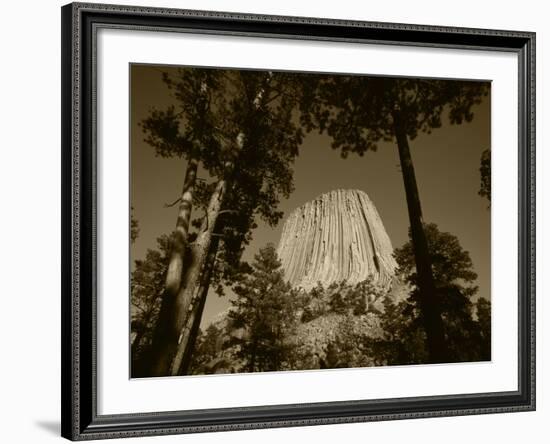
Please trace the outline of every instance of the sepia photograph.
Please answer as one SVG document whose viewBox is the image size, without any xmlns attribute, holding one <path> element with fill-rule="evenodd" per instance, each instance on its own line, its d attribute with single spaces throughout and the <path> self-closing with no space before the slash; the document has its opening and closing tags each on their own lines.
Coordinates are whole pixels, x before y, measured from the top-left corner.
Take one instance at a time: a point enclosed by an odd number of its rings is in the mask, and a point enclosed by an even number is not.
<svg viewBox="0 0 550 444">
<path fill-rule="evenodd" d="M 442 364 L 491 361 L 491 81 L 480 79 L 409 78 L 358 74 L 280 71 L 165 65 L 130 64 L 130 192 L 129 201 L 130 265 L 129 338 L 131 378 Z"/>
</svg>

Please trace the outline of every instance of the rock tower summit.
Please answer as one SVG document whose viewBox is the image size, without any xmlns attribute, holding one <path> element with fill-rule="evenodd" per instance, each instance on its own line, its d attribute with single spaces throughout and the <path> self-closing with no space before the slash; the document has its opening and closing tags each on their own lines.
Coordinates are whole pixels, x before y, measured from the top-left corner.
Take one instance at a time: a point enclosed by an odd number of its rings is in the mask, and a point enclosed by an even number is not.
<svg viewBox="0 0 550 444">
<path fill-rule="evenodd" d="M 384 286 L 389 284 L 394 276 L 397 265 L 392 255 L 393 251 L 392 244 L 374 205 L 365 192 L 358 190 L 342 190 L 338 189 L 324 194 L 294 210 L 285 221 L 277 251 L 285 274 L 285 279 L 289 281 L 293 287 L 309 290 L 319 282 L 325 286 L 344 280 L 353 285 L 366 279 L 370 276 L 374 283 Z"/>
</svg>

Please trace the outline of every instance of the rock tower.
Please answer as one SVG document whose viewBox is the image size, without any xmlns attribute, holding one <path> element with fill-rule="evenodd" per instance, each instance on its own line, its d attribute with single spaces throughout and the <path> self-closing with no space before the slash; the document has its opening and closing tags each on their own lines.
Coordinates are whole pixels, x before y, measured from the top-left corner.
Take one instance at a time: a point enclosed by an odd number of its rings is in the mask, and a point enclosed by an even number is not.
<svg viewBox="0 0 550 444">
<path fill-rule="evenodd" d="M 365 192 L 358 190 L 335 190 L 324 194 L 294 210 L 286 219 L 277 251 L 285 273 L 285 277 L 293 287 L 300 287 L 306 290 L 313 288 L 319 282 L 325 287 L 335 282 L 345 281 L 352 285 L 371 277 L 374 282 L 382 286 L 389 285 L 395 273 L 397 265 L 392 255 L 393 248 L 376 208 Z"/>
</svg>

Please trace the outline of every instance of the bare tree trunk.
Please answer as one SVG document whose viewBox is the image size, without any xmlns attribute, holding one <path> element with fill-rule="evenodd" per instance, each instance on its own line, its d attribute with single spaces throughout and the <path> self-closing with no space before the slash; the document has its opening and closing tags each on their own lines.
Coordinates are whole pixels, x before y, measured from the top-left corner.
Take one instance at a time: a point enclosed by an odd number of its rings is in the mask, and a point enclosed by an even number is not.
<svg viewBox="0 0 550 444">
<path fill-rule="evenodd" d="M 174 311 L 178 293 L 181 287 L 182 277 L 188 244 L 189 227 L 192 208 L 193 196 L 198 164 L 196 160 L 190 159 L 187 166 L 184 183 L 181 196 L 178 216 L 175 230 L 172 234 L 171 254 L 165 281 L 165 290 L 163 294 L 161 306 L 152 341 L 151 360 L 151 376 L 162 376 L 166 374 L 165 370 L 170 361 L 167 355 L 174 337 L 176 341 L 180 331 L 175 324 Z"/>
<path fill-rule="evenodd" d="M 210 285 L 210 282 L 216 259 L 219 243 L 219 237 L 212 238 L 209 252 L 201 278 L 201 284 L 198 293 L 199 295 L 197 304 L 195 304 L 183 329 L 180 342 L 182 346 L 178 349 L 183 351 L 183 357 L 176 359 L 181 359 L 181 365 L 177 372 L 180 376 L 188 374 L 189 368 L 194 350 L 197 336 Z"/>
<path fill-rule="evenodd" d="M 184 333 L 183 329 L 186 324 L 187 320 L 199 298 L 201 278 L 206 262 L 216 224 L 227 188 L 227 177 L 234 164 L 228 161 L 224 165 L 224 173 L 223 178 L 219 180 L 214 191 L 211 196 L 207 210 L 198 235 L 191 248 L 193 260 L 186 272 L 185 282 L 182 286 L 175 302 L 174 310 L 175 320 L 174 325 L 177 329 L 178 335 L 170 345 L 170 364 L 162 369 L 164 374 L 177 375 L 181 364 L 187 343 L 181 342 Z"/>
<path fill-rule="evenodd" d="M 185 375 L 189 374 L 189 370 L 195 349 L 196 341 L 205 305 L 209 288 L 209 283 L 201 284 L 200 297 L 199 302 L 193 311 L 188 322 L 185 327 L 186 331 L 188 330 L 187 337 L 182 339 L 187 343 L 178 372 L 179 375 Z"/>
<path fill-rule="evenodd" d="M 172 294 L 177 294 L 180 288 L 181 284 L 184 257 L 189 233 L 189 226 L 192 209 L 194 186 L 195 186 L 197 169 L 198 164 L 195 160 L 190 160 L 186 172 L 185 182 L 182 191 L 176 228 L 172 236 L 172 249 L 166 277 L 166 282 L 165 286 L 166 290 Z"/>
<path fill-rule="evenodd" d="M 143 339 L 145 332 L 145 328 L 138 331 L 134 340 L 131 345 L 131 373 L 132 377 L 137 377 L 141 376 L 141 367 L 143 356 L 138 359 L 137 352 L 142 339 Z"/>
<path fill-rule="evenodd" d="M 437 363 L 446 362 L 448 358 L 447 348 L 445 343 L 444 328 L 441 313 L 440 302 L 437 298 L 428 246 L 424 230 L 421 206 L 419 196 L 415 174 L 406 133 L 403 123 L 401 110 L 396 107 L 393 112 L 394 127 L 398 148 L 406 195 L 417 274 L 421 305 L 427 338 L 429 357 L 430 363 Z"/>
</svg>

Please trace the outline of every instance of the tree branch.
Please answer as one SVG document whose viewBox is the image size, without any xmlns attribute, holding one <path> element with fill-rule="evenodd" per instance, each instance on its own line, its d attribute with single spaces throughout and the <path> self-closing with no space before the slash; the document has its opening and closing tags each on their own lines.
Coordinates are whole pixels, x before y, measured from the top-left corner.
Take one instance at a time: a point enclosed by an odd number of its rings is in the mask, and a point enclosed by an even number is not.
<svg viewBox="0 0 550 444">
<path fill-rule="evenodd" d="M 167 208 L 175 206 L 178 203 L 182 201 L 181 197 L 177 198 L 173 203 L 169 204 L 164 204 L 164 208 Z"/>
</svg>

